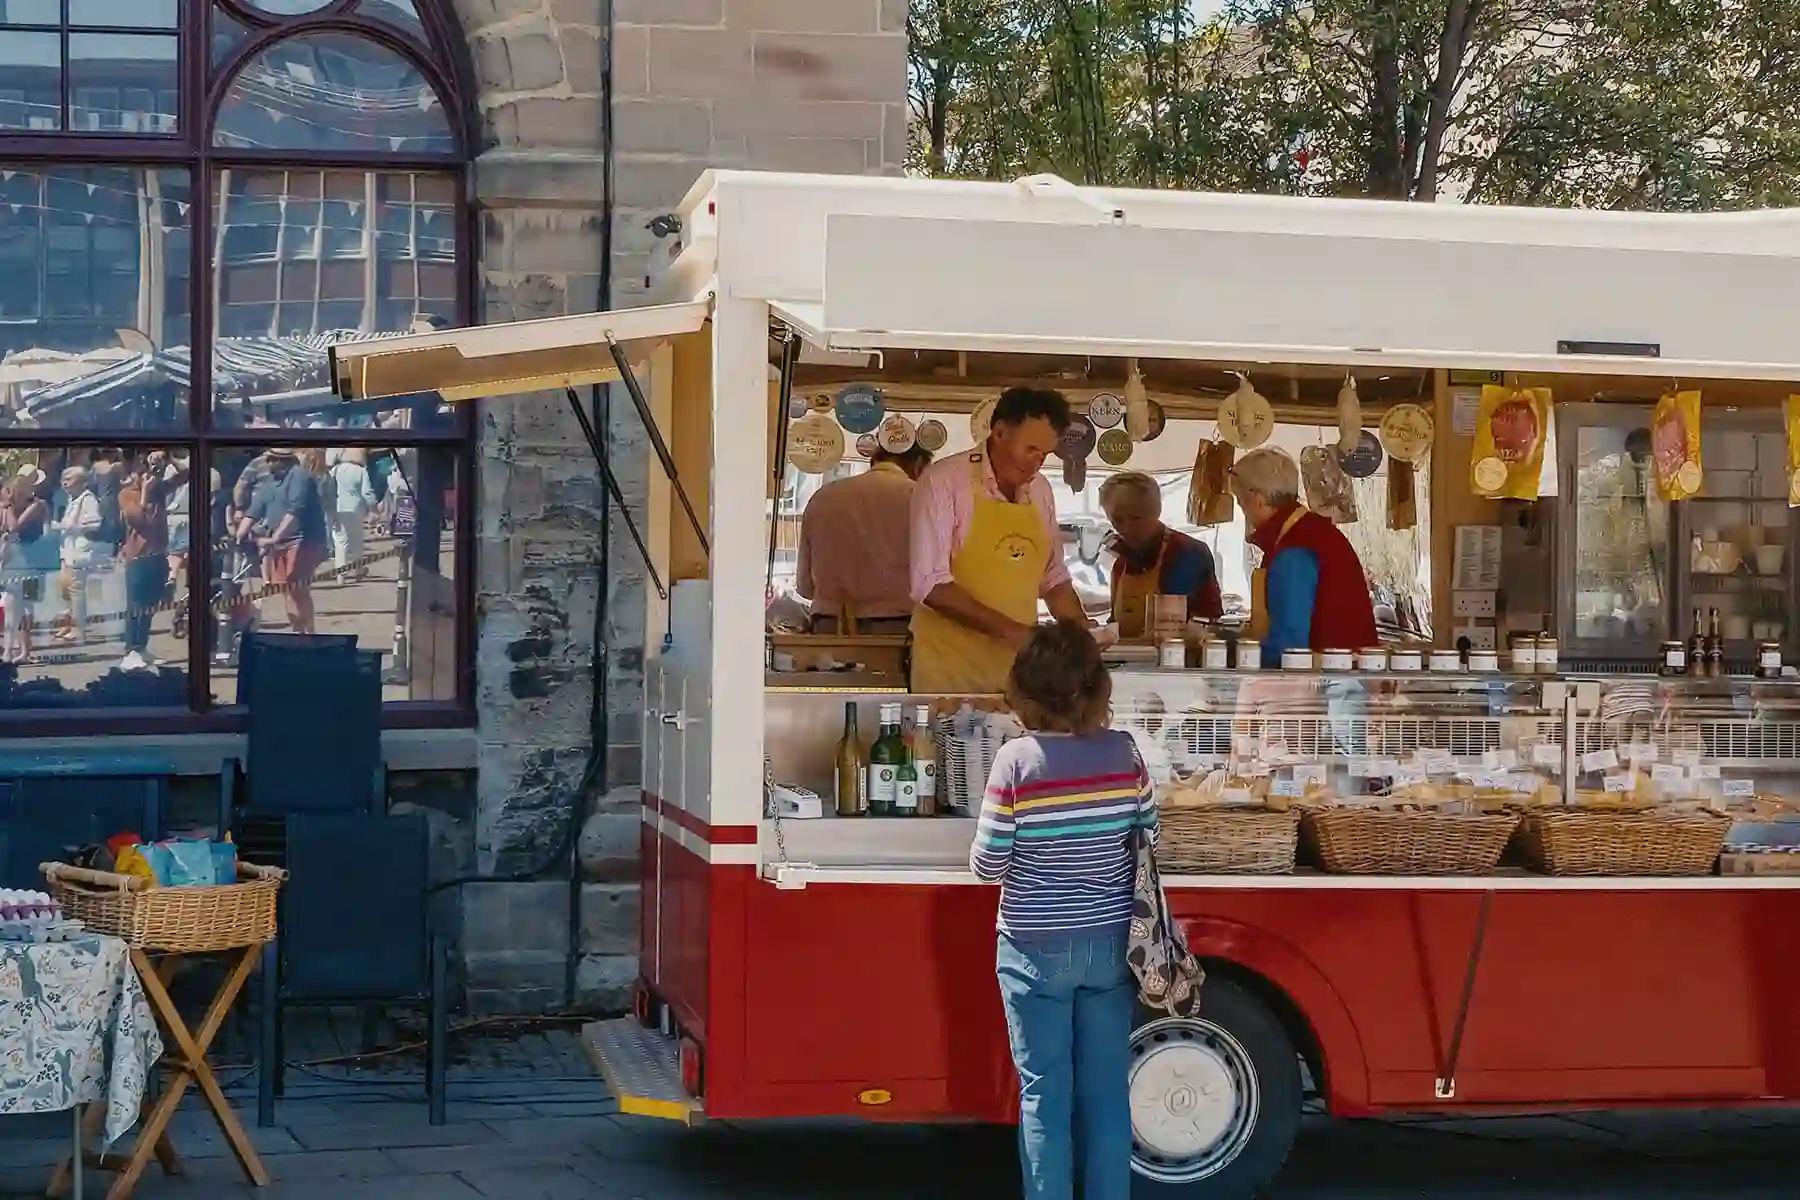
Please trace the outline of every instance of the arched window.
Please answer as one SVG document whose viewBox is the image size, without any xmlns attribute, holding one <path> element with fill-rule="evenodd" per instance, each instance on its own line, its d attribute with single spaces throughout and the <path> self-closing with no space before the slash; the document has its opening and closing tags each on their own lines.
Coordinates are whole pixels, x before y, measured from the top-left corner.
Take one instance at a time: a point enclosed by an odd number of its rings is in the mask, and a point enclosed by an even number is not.
<svg viewBox="0 0 1800 1200">
<path fill-rule="evenodd" d="M 247 627 L 357 636 L 362 648 L 380 650 L 390 722 L 455 723 L 467 716 L 472 429 L 467 413 L 426 394 L 373 405 L 341 405 L 330 392 L 326 354 L 333 343 L 466 323 L 471 299 L 470 223 L 462 200 L 472 137 L 466 49 L 448 0 L 0 0 L 0 734 L 93 723 L 109 731 L 234 721 L 237 636 Z"/>
</svg>

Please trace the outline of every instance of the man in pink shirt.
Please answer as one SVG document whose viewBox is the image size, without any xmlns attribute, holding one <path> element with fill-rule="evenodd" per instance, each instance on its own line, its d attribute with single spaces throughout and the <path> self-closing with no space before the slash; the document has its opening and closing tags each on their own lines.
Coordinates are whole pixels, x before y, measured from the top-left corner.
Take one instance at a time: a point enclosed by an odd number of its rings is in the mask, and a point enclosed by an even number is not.
<svg viewBox="0 0 1800 1200">
<path fill-rule="evenodd" d="M 1088 623 L 1064 562 L 1051 487 L 1038 472 L 1070 422 L 1069 404 L 1059 392 L 1018 386 L 1003 393 L 995 407 L 989 435 L 981 447 L 937 462 L 919 478 L 911 509 L 911 566 L 913 691 L 930 694 L 994 694 L 1002 690 L 1015 653 L 1036 627 L 1040 597 L 1056 618 Z"/>
<path fill-rule="evenodd" d="M 909 513 L 915 482 L 931 461 L 931 453 L 917 447 L 898 455 L 877 449 L 866 472 L 826 484 L 809 500 L 802 518 L 798 552 L 796 591 L 811 602 L 813 632 L 834 633 L 845 627 L 844 612 L 851 612 L 856 630 L 865 633 L 905 633 L 911 612 L 909 561 Z"/>
</svg>

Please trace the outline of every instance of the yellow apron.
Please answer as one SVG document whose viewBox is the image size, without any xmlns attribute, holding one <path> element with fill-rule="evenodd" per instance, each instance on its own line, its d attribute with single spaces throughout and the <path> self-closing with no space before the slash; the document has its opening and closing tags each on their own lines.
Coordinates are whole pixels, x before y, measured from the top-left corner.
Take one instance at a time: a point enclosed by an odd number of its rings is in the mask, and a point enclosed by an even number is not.
<svg viewBox="0 0 1800 1200">
<path fill-rule="evenodd" d="M 1040 590 L 1053 545 L 1038 509 L 1028 500 L 1009 502 L 990 498 L 986 493 L 982 454 L 970 458 L 973 512 L 966 538 L 951 558 L 951 579 L 974 599 L 1021 625 L 1037 624 Z M 922 694 L 986 694 L 1002 692 L 1015 655 L 1012 645 L 965 627 L 920 604 L 912 616 L 912 691 Z"/>
<path fill-rule="evenodd" d="M 1267 597 L 1267 569 L 1283 539 L 1307 510 L 1303 506 L 1295 508 L 1283 524 L 1273 544 L 1264 556 L 1261 564 L 1252 571 L 1250 580 L 1251 608 L 1247 634 L 1259 641 L 1266 640 L 1269 624 Z"/>
<path fill-rule="evenodd" d="M 1135 640 L 1145 636 L 1150 596 L 1159 593 L 1161 577 L 1172 538 L 1165 528 L 1155 563 L 1148 573 L 1128 574 L 1115 564 L 1112 583 L 1113 598 L 1112 619 L 1118 624 L 1120 637 L 1124 640 Z"/>
</svg>

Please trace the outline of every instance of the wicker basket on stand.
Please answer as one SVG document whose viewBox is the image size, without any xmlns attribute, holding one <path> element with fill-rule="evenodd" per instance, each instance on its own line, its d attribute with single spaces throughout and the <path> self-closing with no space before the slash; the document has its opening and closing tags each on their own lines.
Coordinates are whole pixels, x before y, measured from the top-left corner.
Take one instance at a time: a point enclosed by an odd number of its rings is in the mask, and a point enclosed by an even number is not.
<svg viewBox="0 0 1800 1200">
<path fill-rule="evenodd" d="M 1308 845 L 1328 872 L 1345 874 L 1440 875 L 1488 873 L 1496 866 L 1520 819 L 1513 813 L 1452 814 L 1426 810 L 1388 810 L 1368 808 L 1339 808 L 1308 814 L 1302 825 Z"/>
<path fill-rule="evenodd" d="M 1291 871 L 1295 864 L 1300 816 L 1297 811 L 1278 812 L 1166 807 L 1159 812 L 1160 832 L 1157 847 L 1157 862 L 1164 872 L 1191 874 L 1279 874 Z"/>
<path fill-rule="evenodd" d="M 1728 816 L 1710 812 L 1614 812 L 1546 811 L 1528 813 L 1521 829 L 1521 843 L 1532 868 L 1554 875 L 1689 876 L 1710 874 L 1721 854 L 1732 822 Z"/>
<path fill-rule="evenodd" d="M 183 954 L 204 953 L 251 946 L 272 940 L 276 933 L 277 892 L 287 872 L 240 862 L 238 883 L 212 886 L 160 887 L 141 877 L 90 870 L 57 863 L 41 865 L 52 895 L 69 918 L 81 921 L 88 931 L 118 937 L 137 949 Z"/>
</svg>

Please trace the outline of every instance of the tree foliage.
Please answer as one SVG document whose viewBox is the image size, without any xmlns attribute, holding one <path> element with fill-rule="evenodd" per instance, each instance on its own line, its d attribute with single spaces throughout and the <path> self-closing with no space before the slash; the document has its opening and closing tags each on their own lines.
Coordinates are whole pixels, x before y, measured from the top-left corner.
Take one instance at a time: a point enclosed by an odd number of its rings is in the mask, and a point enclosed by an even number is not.
<svg viewBox="0 0 1800 1200">
<path fill-rule="evenodd" d="M 1412 199 L 1682 210 L 1792 203 L 1800 161 L 1800 0 L 1231 0 L 1218 16 L 1201 22 L 1189 0 L 911 0 L 915 170 L 935 175 L 997 179 L 1050 171 L 1078 182 Z"/>
</svg>

